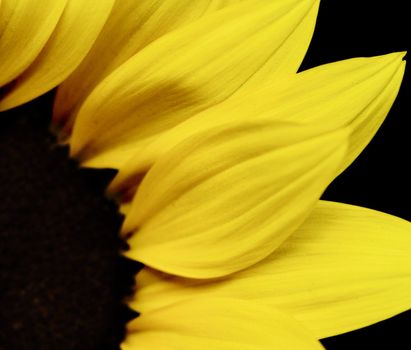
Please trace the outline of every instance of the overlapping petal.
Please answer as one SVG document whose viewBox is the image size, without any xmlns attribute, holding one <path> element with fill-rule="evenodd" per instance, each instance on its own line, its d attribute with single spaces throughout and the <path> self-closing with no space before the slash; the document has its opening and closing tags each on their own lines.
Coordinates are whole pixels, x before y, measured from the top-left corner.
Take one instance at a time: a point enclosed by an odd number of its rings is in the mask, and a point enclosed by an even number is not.
<svg viewBox="0 0 411 350">
<path fill-rule="evenodd" d="M 301 322 L 320 339 L 326 337 L 357 329 L 385 319 L 410 308 L 411 304 L 411 223 L 389 215 L 368 209 L 339 203 L 320 201 L 308 219 L 279 249 L 262 262 L 227 278 L 203 281 L 186 279 L 169 276 L 147 269 L 141 272 L 137 280 L 138 290 L 135 302 L 130 305 L 136 307 L 143 313 L 188 298 L 208 296 L 232 297 L 263 302 L 284 310 Z"/>
<path fill-rule="evenodd" d="M 149 170 L 131 204 L 123 207 L 128 213 L 123 228 L 124 234 L 131 234 L 129 257 L 166 272 L 195 279 L 176 277 L 145 268 L 138 279 L 139 289 L 133 306 L 143 314 L 129 325 L 130 334 L 122 349 L 203 349 L 210 345 L 216 349 L 322 349 L 298 323 L 320 338 L 355 329 L 389 317 L 410 307 L 411 267 L 411 230 L 409 222 L 370 210 L 336 203 L 320 202 L 301 227 L 327 184 L 350 164 L 367 144 L 383 121 L 399 89 L 405 66 L 401 53 L 366 59 L 360 58 L 322 66 L 294 76 L 310 40 L 318 7 L 317 0 L 282 0 L 271 2 L 261 0 L 139 1 L 92 0 L 85 6 L 81 0 L 0 0 L 0 87 L 4 86 L 0 110 L 10 108 L 34 98 L 61 83 L 86 58 L 59 90 L 55 110 L 55 123 L 62 123 L 69 132 L 77 113 L 78 117 L 71 140 L 71 154 L 90 167 L 120 167 L 120 173 L 110 188 L 114 192 L 135 186 L 138 175 Z M 278 312 L 277 308 L 291 314 L 298 322 Z M 293 236 L 274 252 L 294 232 Z"/>
<path fill-rule="evenodd" d="M 85 101 L 78 114 L 70 143 L 72 156 L 79 158 L 85 166 L 119 168 L 130 156 L 137 152 L 147 141 L 196 113 L 224 100 L 241 89 L 252 89 L 264 79 L 273 79 L 296 72 L 311 37 L 318 6 L 318 0 L 288 0 L 272 1 L 250 0 L 230 6 L 160 38 L 131 58 L 99 84 Z"/>
<path fill-rule="evenodd" d="M 122 346 L 122 350 L 136 350 L 140 349 L 151 350 L 202 350 L 209 348 L 216 350 L 260 350 L 267 349 L 288 350 L 292 349 L 305 350 L 319 350 L 324 348 L 306 330 L 290 317 L 274 309 L 268 309 L 264 304 L 229 298 L 200 298 L 196 300 L 188 300 L 168 306 L 163 309 L 157 310 L 143 314 L 129 324 L 129 334 Z"/>
<path fill-rule="evenodd" d="M 59 20 L 67 3 L 67 0 L 2 0 L 0 11 L 0 88 L 10 82 L 26 69 L 35 59 L 51 35 Z"/>
<path fill-rule="evenodd" d="M 189 0 L 174 0 L 160 1 L 146 0 L 134 1 L 116 1 L 110 17 L 92 49 L 77 69 L 59 88 L 56 96 L 53 119 L 54 123 L 60 125 L 67 133 L 71 129 L 78 109 L 95 86 L 109 74 L 137 52 L 159 37 L 181 26 L 212 12 L 239 1 L 240 0 L 224 0 L 220 1 L 206 0 L 195 1 Z"/>
<path fill-rule="evenodd" d="M 115 0 L 91 0 L 86 3 L 82 0 L 69 0 L 52 34 L 36 58 L 30 65 L 13 83 L 12 88 L 0 99 L 0 110 L 8 109 L 26 102 L 37 97 L 58 85 L 73 71 L 89 51 L 110 13 Z M 50 12 L 50 8 L 42 9 L 41 19 Z M 37 1 L 27 1 L 36 7 L 36 12 L 39 5 Z M 25 26 L 32 21 L 31 16 L 24 25 Z M 21 35 L 31 36 L 24 31 Z M 23 41 L 20 37 L 16 42 Z M 59 0 L 52 2 L 58 4 Z"/>
<path fill-rule="evenodd" d="M 226 275 L 252 265 L 272 252 L 301 224 L 325 188 L 332 180 L 346 149 L 347 130 L 328 131 L 316 126 L 301 126 L 265 120 L 251 122 L 238 120 L 223 126 L 192 134 L 161 158 L 146 175 L 136 195 L 123 225 L 123 234 L 135 233 L 129 240 L 131 250 L 126 253 L 129 257 L 155 268 L 178 275 L 199 278 L 206 278 Z"/>
<path fill-rule="evenodd" d="M 321 125 L 327 124 L 332 128 L 349 126 L 351 133 L 348 151 L 338 171 L 342 171 L 353 161 L 369 142 L 385 118 L 398 92 L 404 71 L 405 63 L 402 59 L 404 53 L 395 53 L 387 55 L 369 58 L 357 58 L 325 65 L 289 77 L 283 81 L 260 88 L 253 92 L 234 97 L 212 108 L 197 115 L 157 138 L 136 154 L 123 166 L 109 188 L 112 193 L 127 191 L 135 185 L 141 173 L 145 172 L 158 157 L 183 139 L 189 132 L 223 124 L 241 116 L 246 116 L 250 119 L 261 116 Z"/>
</svg>

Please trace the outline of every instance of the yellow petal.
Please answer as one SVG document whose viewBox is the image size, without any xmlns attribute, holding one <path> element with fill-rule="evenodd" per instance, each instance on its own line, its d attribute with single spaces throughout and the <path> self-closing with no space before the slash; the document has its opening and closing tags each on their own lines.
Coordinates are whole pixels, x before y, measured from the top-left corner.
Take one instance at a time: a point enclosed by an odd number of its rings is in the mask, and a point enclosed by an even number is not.
<svg viewBox="0 0 411 350">
<path fill-rule="evenodd" d="M 17 79 L 13 84 L 12 89 L 4 96 L 0 102 L 0 110 L 8 109 L 24 103 L 37 97 L 61 83 L 77 66 L 87 53 L 93 44 L 109 14 L 115 0 L 96 0 L 88 1 L 86 6 L 83 0 L 70 0 L 65 8 L 63 13 L 52 35 L 34 62 Z"/>
<path fill-rule="evenodd" d="M 0 11 L 0 87 L 12 81 L 32 63 L 48 40 L 57 24 L 68 0 L 2 0 Z"/>
<path fill-rule="evenodd" d="M 118 210 L 121 214 L 126 215 L 127 215 L 131 207 L 131 202 L 127 201 L 128 202 L 120 203 L 119 206 Z"/>
<path fill-rule="evenodd" d="M 320 343 L 316 340 L 292 318 L 274 309 L 258 303 L 228 298 L 202 298 L 195 300 L 189 300 L 169 306 L 163 309 L 143 314 L 129 324 L 129 334 L 120 349 L 125 350 L 203 350 L 209 348 L 215 350 L 260 350 L 265 349 L 288 350 L 319 350 L 323 349 Z"/>
<path fill-rule="evenodd" d="M 325 188 L 333 178 L 335 171 L 345 152 L 346 130 L 327 133 L 317 127 L 302 127 L 270 121 L 242 122 L 238 121 L 225 126 L 192 135 L 161 158 L 146 175 L 134 199 L 123 226 L 123 234 L 137 232 L 129 241 L 131 248 L 126 255 L 149 266 L 174 274 L 198 278 L 206 278 L 226 275 L 251 265 L 264 258 L 282 243 L 303 221 Z"/>
<path fill-rule="evenodd" d="M 250 119 L 258 116 L 310 123 L 326 124 L 333 128 L 349 126 L 351 133 L 348 151 L 338 171 L 343 171 L 358 155 L 371 139 L 383 121 L 395 98 L 403 76 L 405 63 L 402 59 L 404 53 L 395 53 L 387 55 L 369 58 L 357 58 L 321 66 L 298 74 L 283 81 L 268 85 L 253 92 L 232 98 L 213 108 L 207 110 L 190 119 L 154 140 L 121 167 L 119 173 L 109 187 L 112 193 L 121 192 L 130 187 L 135 186 L 139 174 L 147 170 L 156 159 L 182 139 L 193 130 L 200 130 L 225 123 L 236 118 L 246 116 Z"/>
<path fill-rule="evenodd" d="M 109 74 L 137 52 L 159 37 L 176 28 L 190 22 L 239 0 L 226 0 L 216 2 L 212 0 L 178 0 L 156 1 L 150 0 L 128 1 L 122 0 L 115 3 L 113 10 L 101 33 L 90 52 L 73 74 L 60 86 L 56 95 L 53 117 L 53 123 L 64 126 L 66 133 L 71 130 L 77 110 L 94 87 Z"/>
<path fill-rule="evenodd" d="M 294 73 L 302 57 L 301 46 L 305 49 L 312 34 L 299 31 L 299 37 L 292 35 L 307 16 L 313 27 L 318 1 L 314 0 L 287 0 L 271 1 L 249 0 L 216 12 L 162 37 L 131 58 L 109 76 L 93 91 L 80 110 L 76 120 L 71 141 L 71 156 L 80 158 L 85 166 L 118 168 L 148 140 L 200 111 L 220 102 L 242 89 L 251 89 L 263 79 L 273 80 L 278 77 Z"/>
<path fill-rule="evenodd" d="M 403 59 L 405 52 L 398 52 L 390 54 L 368 58 L 356 58 L 318 67 L 302 73 L 299 78 L 301 85 L 293 84 L 294 90 L 289 89 L 283 94 L 277 93 L 278 98 L 277 103 L 285 106 L 285 111 L 289 117 L 284 120 L 296 120 L 309 123 L 325 123 L 337 128 L 347 125 L 351 130 L 349 146 L 346 156 L 339 169 L 339 173 L 345 170 L 358 156 L 371 140 L 385 119 L 398 93 L 403 77 L 406 63 Z M 304 100 L 300 104 L 296 103 L 295 95 Z M 294 105 L 287 104 L 283 99 L 293 101 Z M 303 113 L 298 113 L 299 109 L 303 109 Z"/>
<path fill-rule="evenodd" d="M 339 203 L 320 201 L 306 222 L 275 252 L 262 262 L 225 280 L 192 280 L 168 276 L 146 269 L 139 274 L 137 279 L 138 291 L 135 302 L 130 305 L 143 313 L 189 297 L 216 296 L 227 296 L 255 300 L 273 305 L 287 312 L 305 325 L 318 339 L 357 329 L 385 319 L 411 308 L 411 223 L 389 215 L 368 209 Z"/>
</svg>

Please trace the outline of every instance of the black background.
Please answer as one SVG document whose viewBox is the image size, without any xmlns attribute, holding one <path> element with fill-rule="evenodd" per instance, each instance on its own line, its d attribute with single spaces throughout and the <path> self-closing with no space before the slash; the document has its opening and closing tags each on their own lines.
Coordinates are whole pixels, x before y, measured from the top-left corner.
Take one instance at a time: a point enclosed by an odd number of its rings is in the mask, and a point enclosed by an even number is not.
<svg viewBox="0 0 411 350">
<path fill-rule="evenodd" d="M 409 151 L 411 147 L 410 129 L 411 89 L 410 69 L 407 67 L 403 83 L 398 97 L 385 122 L 370 144 L 353 164 L 331 184 L 323 196 L 323 198 L 362 206 L 386 212 L 411 221 L 411 207 L 409 199 L 411 195 L 409 160 Z M 396 0 L 386 1 L 356 0 L 322 0 L 314 37 L 301 70 L 307 69 L 322 64 L 358 56 L 374 56 L 396 51 L 409 51 L 409 25 L 406 20 L 411 21 L 411 13 L 407 7 L 408 1 Z M 323 344 L 329 349 L 411 349 L 411 339 L 409 333 L 411 326 L 411 311 L 388 320 L 353 332 L 324 340 Z"/>
</svg>

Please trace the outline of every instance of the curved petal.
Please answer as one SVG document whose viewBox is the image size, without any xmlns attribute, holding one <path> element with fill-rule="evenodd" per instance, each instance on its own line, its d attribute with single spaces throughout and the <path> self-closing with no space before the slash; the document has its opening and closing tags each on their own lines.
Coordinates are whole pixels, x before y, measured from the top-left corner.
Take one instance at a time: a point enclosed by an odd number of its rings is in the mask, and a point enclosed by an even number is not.
<svg viewBox="0 0 411 350">
<path fill-rule="evenodd" d="M 1 4 L 0 13 L 0 87 L 10 82 L 20 74 L 33 62 L 44 46 L 55 28 L 66 5 L 67 0 L 3 0 Z"/>
<path fill-rule="evenodd" d="M 294 73 L 297 65 L 294 61 L 296 55 L 288 51 L 294 47 L 301 53 L 300 44 L 305 48 L 312 32 L 306 33 L 307 39 L 296 38 L 292 34 L 307 17 L 314 23 L 318 0 L 285 0 L 273 1 L 249 0 L 226 8 L 162 37 L 131 58 L 103 81 L 91 94 L 81 108 L 77 117 L 70 143 L 72 156 L 80 159 L 85 166 L 119 168 L 129 157 L 137 152 L 147 141 L 196 113 L 224 100 L 241 89 L 251 89 L 264 78 L 273 80 L 278 77 Z"/>
<path fill-rule="evenodd" d="M 300 73 L 295 76 L 259 89 L 254 92 L 230 99 L 193 117 L 152 141 L 150 144 L 125 163 L 109 187 L 110 193 L 123 192 L 136 185 L 140 174 L 146 171 L 156 159 L 183 139 L 192 130 L 198 130 L 225 123 L 240 116 L 246 116 L 250 119 L 261 116 L 314 124 L 326 124 L 333 128 L 349 126 L 351 133 L 348 151 L 338 171 L 343 171 L 358 155 L 371 139 L 383 121 L 394 100 L 400 86 L 404 71 L 405 64 L 402 52 L 371 58 L 358 58 L 325 65 Z"/>
<path fill-rule="evenodd" d="M 390 54 L 368 58 L 356 58 L 318 67 L 308 71 L 300 76 L 304 85 L 304 93 L 311 90 L 311 94 L 301 95 L 301 88 L 294 84 L 294 91 L 289 90 L 283 95 L 277 94 L 281 98 L 291 99 L 295 102 L 295 95 L 313 100 L 300 105 L 294 104 L 295 112 L 298 107 L 303 109 L 307 108 L 304 113 L 299 114 L 287 109 L 290 118 L 283 118 L 292 121 L 296 120 L 309 123 L 324 123 L 337 128 L 347 125 L 351 130 L 349 146 L 346 156 L 339 169 L 339 173 L 343 172 L 358 156 L 371 140 L 385 119 L 399 91 L 404 74 L 406 62 L 402 60 L 406 52 L 397 52 Z M 319 87 L 325 87 L 325 94 L 318 94 Z M 319 108 L 324 113 L 318 113 Z M 280 99 L 279 103 L 284 104 Z"/>
<path fill-rule="evenodd" d="M 137 277 L 138 289 L 136 299 L 131 305 L 143 313 L 183 299 L 204 296 L 227 296 L 255 300 L 273 305 L 287 312 L 301 322 L 320 339 L 326 337 L 357 329 L 385 319 L 411 308 L 411 223 L 389 215 L 368 209 L 339 203 L 320 201 L 307 220 L 277 251 L 258 264 L 227 279 L 202 281 L 171 277 L 145 268 Z"/>
<path fill-rule="evenodd" d="M 265 349 L 288 350 L 294 349 L 303 350 L 320 350 L 324 348 L 306 330 L 290 317 L 274 309 L 258 303 L 228 298 L 203 298 L 195 300 L 189 300 L 169 306 L 163 309 L 143 314 L 129 324 L 129 333 L 125 341 L 121 346 L 122 350 L 135 350 L 139 349 L 152 350 L 203 350 L 209 348 L 216 350 L 261 350 Z"/>
<path fill-rule="evenodd" d="M 347 132 L 343 130 L 328 133 L 317 127 L 304 127 L 268 121 L 243 122 L 239 121 L 221 127 L 194 134 L 169 152 L 155 164 L 143 180 L 123 225 L 123 234 L 136 233 L 128 240 L 131 248 L 126 255 L 147 265 L 173 274 L 197 278 L 210 278 L 229 274 L 251 265 L 264 258 L 282 243 L 304 220 L 327 185 L 332 181 L 335 170 L 342 158 L 345 151 Z"/>
<path fill-rule="evenodd" d="M 70 132 L 78 109 L 97 84 L 133 55 L 159 37 L 183 25 L 193 21 L 207 14 L 229 5 L 240 0 L 224 0 L 220 1 L 210 0 L 169 0 L 165 1 L 143 0 L 135 1 L 123 0 L 116 2 L 112 12 L 100 35 L 89 53 L 78 68 L 73 73 L 59 88 L 56 95 L 53 117 L 54 124 L 64 127 L 66 133 Z"/>
<path fill-rule="evenodd" d="M 96 0 L 88 1 L 85 6 L 84 0 L 69 0 L 61 17 L 53 33 L 36 59 L 16 80 L 13 84 L 12 89 L 5 94 L 0 102 L 0 111 L 17 106 L 37 97 L 61 83 L 77 66 L 87 53 L 93 44 L 109 14 L 115 0 Z"/>
</svg>

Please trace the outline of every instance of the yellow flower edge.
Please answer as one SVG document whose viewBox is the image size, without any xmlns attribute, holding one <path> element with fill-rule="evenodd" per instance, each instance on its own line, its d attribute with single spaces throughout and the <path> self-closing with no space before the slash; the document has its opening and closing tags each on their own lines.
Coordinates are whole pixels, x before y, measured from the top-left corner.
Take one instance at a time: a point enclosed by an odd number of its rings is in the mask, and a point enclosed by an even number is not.
<svg viewBox="0 0 411 350">
<path fill-rule="evenodd" d="M 131 234 L 129 255 L 143 259 L 148 266 L 137 277 L 137 295 L 129 305 L 143 314 L 130 323 L 123 349 L 202 349 L 211 343 L 215 349 L 257 349 L 274 347 L 280 349 L 321 349 L 316 339 L 342 333 L 377 322 L 409 308 L 411 226 L 409 222 L 367 209 L 317 200 L 326 186 L 355 159 L 368 143 L 383 121 L 397 95 L 404 71 L 403 53 L 341 61 L 296 74 L 312 35 L 319 3 L 314 0 L 283 0 L 270 3 L 262 0 L 227 1 L 215 4 L 210 0 L 186 1 L 90 1 L 86 8 L 80 0 L 40 1 L 34 6 L 32 1 L 0 0 L 0 110 L 6 110 L 30 100 L 57 86 L 54 121 L 71 150 L 84 166 L 118 168 L 120 173 L 109 187 L 110 194 L 129 193 L 120 206 L 126 217 L 122 233 Z M 175 259 L 168 249 L 176 249 Z"/>
</svg>

